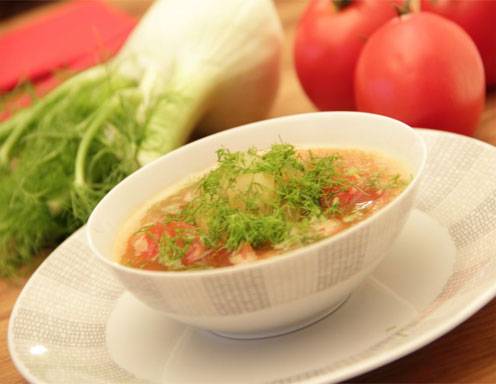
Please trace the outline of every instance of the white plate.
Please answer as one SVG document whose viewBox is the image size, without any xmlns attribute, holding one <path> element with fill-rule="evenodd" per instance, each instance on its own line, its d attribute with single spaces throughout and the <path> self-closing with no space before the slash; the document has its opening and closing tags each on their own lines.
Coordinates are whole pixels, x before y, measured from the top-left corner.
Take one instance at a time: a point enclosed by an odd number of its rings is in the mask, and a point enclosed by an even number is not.
<svg viewBox="0 0 496 384">
<path fill-rule="evenodd" d="M 147 308 L 131 296 L 89 251 L 81 230 L 66 241 L 44 262 L 26 285 L 13 310 L 9 326 L 8 341 L 12 359 L 21 373 L 32 383 L 281 383 L 319 383 L 341 381 L 383 365 L 417 349 L 444 334 L 469 317 L 496 295 L 496 148 L 463 136 L 423 130 L 422 134 L 429 147 L 429 159 L 416 207 L 391 252 L 370 278 L 332 315 L 311 326 L 284 336 L 255 340 L 232 340 L 174 322 Z"/>
</svg>

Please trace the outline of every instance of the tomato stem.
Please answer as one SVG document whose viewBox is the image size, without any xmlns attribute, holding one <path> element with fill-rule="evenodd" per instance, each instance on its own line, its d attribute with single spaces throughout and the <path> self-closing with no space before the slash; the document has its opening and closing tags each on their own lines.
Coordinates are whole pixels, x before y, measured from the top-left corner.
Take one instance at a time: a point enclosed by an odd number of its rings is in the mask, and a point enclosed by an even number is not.
<svg viewBox="0 0 496 384">
<path fill-rule="evenodd" d="M 416 13 L 420 11 L 420 0 L 406 0 L 400 5 L 396 5 L 396 10 L 398 14 L 398 16 L 400 16 L 411 13 Z"/>
<path fill-rule="evenodd" d="M 339 11 L 347 7 L 351 4 L 353 0 L 332 0 L 332 2 L 335 7 L 337 11 Z"/>
</svg>

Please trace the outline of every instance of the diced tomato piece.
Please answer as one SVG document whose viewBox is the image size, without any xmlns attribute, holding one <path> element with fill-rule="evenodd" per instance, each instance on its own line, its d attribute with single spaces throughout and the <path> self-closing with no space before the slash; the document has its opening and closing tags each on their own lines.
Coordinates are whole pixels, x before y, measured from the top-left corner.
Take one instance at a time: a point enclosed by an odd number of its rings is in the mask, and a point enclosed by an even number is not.
<svg viewBox="0 0 496 384">
<path fill-rule="evenodd" d="M 183 265 L 187 266 L 193 264 L 204 257 L 206 254 L 205 248 L 198 235 L 196 227 L 187 223 L 178 221 L 174 221 L 166 224 L 159 222 L 155 223 L 144 232 L 137 233 L 130 238 L 128 244 L 128 248 L 125 254 L 133 255 L 132 258 L 136 259 L 136 264 L 146 262 L 146 263 L 155 262 L 156 257 L 159 253 L 160 249 L 160 241 L 165 236 L 174 240 L 177 246 L 184 247 L 187 240 L 182 235 L 186 235 L 185 237 L 193 240 L 181 261 Z"/>
<path fill-rule="evenodd" d="M 361 191 L 353 187 L 351 187 L 345 191 L 339 192 L 336 196 L 339 200 L 340 204 L 345 205 L 354 204 L 368 200 L 368 195 Z"/>
<path fill-rule="evenodd" d="M 158 242 L 149 235 L 145 233 L 140 233 L 133 236 L 129 239 L 127 250 L 127 254 L 131 254 L 135 257 L 140 260 L 152 260 L 158 253 L 159 249 Z"/>
<path fill-rule="evenodd" d="M 159 239 L 166 230 L 166 227 L 161 223 L 159 222 L 155 224 L 148 230 L 148 232 L 153 234 L 154 235 Z"/>
<path fill-rule="evenodd" d="M 181 261 L 183 265 L 187 266 L 193 264 L 204 257 L 205 255 L 205 248 L 201 242 L 198 238 L 193 241 L 190 245 L 187 252 L 183 257 Z"/>
<path fill-rule="evenodd" d="M 131 237 L 128 244 L 128 253 L 134 254 L 137 259 L 144 261 L 150 261 L 154 259 L 159 252 L 159 246 L 161 237 L 165 235 L 172 238 L 176 236 L 179 229 L 193 230 L 195 226 L 181 222 L 173 222 L 165 224 L 158 222 L 149 227 L 144 233 L 138 233 Z M 177 244 L 181 246 L 182 241 L 176 240 Z"/>
<path fill-rule="evenodd" d="M 258 259 L 257 254 L 249 243 L 244 243 L 239 249 L 232 253 L 231 257 L 230 255 L 230 260 L 232 264 L 239 264 L 247 262 L 254 261 Z"/>
<path fill-rule="evenodd" d="M 227 249 L 223 248 L 221 248 L 209 253 L 206 257 L 205 263 L 209 266 L 215 268 L 219 267 L 223 267 L 232 265 L 232 263 L 230 259 L 231 253 Z"/>
<path fill-rule="evenodd" d="M 196 235 L 192 243 L 189 246 L 188 250 L 181 260 L 182 264 L 186 266 L 193 264 L 205 256 L 205 248 L 196 234 L 196 229 L 194 225 L 179 221 L 173 221 L 164 225 L 160 223 L 155 224 L 149 231 L 157 236 L 158 240 L 165 234 L 168 237 L 174 239 L 177 246 L 181 247 L 185 247 L 185 242 L 181 235 L 186 234 Z M 158 251 L 158 245 L 157 247 L 157 253 Z"/>
<path fill-rule="evenodd" d="M 140 256 L 145 259 L 151 260 L 152 259 L 158 254 L 159 250 L 158 242 L 146 235 L 145 234 L 145 238 L 147 243 L 147 249 L 143 252 L 142 252 Z"/>
<path fill-rule="evenodd" d="M 339 204 L 343 207 L 357 204 L 375 200 L 380 196 L 380 191 L 376 190 L 370 190 L 364 191 L 360 189 L 354 187 L 350 187 L 344 191 L 337 187 L 332 187 L 323 189 L 323 194 L 320 201 L 322 207 L 327 208 L 331 207 L 335 198 L 339 199 Z"/>
<path fill-rule="evenodd" d="M 240 256 L 244 259 L 247 259 L 255 255 L 255 252 L 251 245 L 248 243 L 244 243 L 242 247 L 240 248 L 238 252 Z"/>
</svg>

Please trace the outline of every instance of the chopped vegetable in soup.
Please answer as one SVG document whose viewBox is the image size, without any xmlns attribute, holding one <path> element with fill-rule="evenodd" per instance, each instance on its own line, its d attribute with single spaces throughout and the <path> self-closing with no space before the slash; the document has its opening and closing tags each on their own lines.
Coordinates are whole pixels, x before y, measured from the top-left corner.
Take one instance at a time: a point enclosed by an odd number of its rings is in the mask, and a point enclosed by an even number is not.
<svg viewBox="0 0 496 384">
<path fill-rule="evenodd" d="M 245 152 L 234 152 L 224 149 L 217 150 L 218 166 L 195 181 L 177 190 L 154 204 L 138 219 L 134 221 L 134 228 L 139 228 L 128 236 L 119 256 L 123 265 L 151 270 L 171 270 L 176 271 L 224 267 L 267 258 L 317 241 L 335 234 L 363 220 L 395 198 L 408 185 L 404 170 L 395 162 L 377 153 L 354 149 L 299 149 L 287 144 L 279 144 L 262 153 L 253 148 Z"/>
</svg>

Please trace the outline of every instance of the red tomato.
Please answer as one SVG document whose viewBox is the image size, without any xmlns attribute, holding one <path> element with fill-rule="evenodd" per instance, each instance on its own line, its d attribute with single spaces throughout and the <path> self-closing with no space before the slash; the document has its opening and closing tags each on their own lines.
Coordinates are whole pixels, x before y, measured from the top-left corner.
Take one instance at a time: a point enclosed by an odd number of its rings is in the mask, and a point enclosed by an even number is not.
<svg viewBox="0 0 496 384">
<path fill-rule="evenodd" d="M 180 237 L 181 233 L 185 234 L 187 233 L 195 236 L 194 239 L 189 246 L 185 254 L 181 260 L 181 263 L 186 266 L 193 264 L 205 256 L 205 248 L 197 234 L 196 229 L 193 225 L 183 222 L 178 221 L 174 221 L 169 223 L 165 226 L 164 231 L 168 237 L 174 238 L 178 235 L 180 236 L 175 240 L 176 244 L 180 247 L 184 247 L 185 245 L 184 241 Z"/>
<path fill-rule="evenodd" d="M 336 195 L 342 205 L 354 205 L 375 200 L 378 196 L 378 193 L 368 193 L 353 187 L 352 187 L 347 190 L 343 192 L 341 192 Z"/>
<path fill-rule="evenodd" d="M 158 253 L 159 249 L 157 241 L 149 234 L 140 233 L 134 235 L 129 238 L 127 245 L 126 255 L 131 261 L 137 261 L 132 258 L 140 259 L 138 261 L 150 261 L 155 259 L 155 257 Z"/>
<path fill-rule="evenodd" d="M 147 231 L 152 234 L 158 239 L 159 239 L 166 230 L 166 227 L 161 223 L 156 223 Z"/>
<path fill-rule="evenodd" d="M 490 0 L 422 0 L 421 6 L 423 11 L 433 12 L 445 17 L 457 23 L 471 36 L 477 47 L 482 58 L 484 65 L 487 85 L 496 85 L 496 0 Z"/>
<path fill-rule="evenodd" d="M 322 0 L 311 0 L 299 23 L 296 35 L 294 49 L 294 58 L 297 74 L 301 84 L 308 96 L 319 110 L 351 110 L 355 108 L 353 89 L 353 76 L 356 63 L 360 52 L 367 39 L 377 28 L 396 15 L 395 7 L 392 1 L 365 0 L 338 1 Z M 348 4 L 339 9 L 335 3 Z"/>
<path fill-rule="evenodd" d="M 138 257 L 144 261 L 150 261 L 154 260 L 159 251 L 159 240 L 165 229 L 164 225 L 160 223 L 156 223 L 145 233 L 141 233 L 133 237 L 132 238 L 132 242 L 140 241 L 144 241 L 147 247 L 143 249 L 138 256 Z"/>
<path fill-rule="evenodd" d="M 159 249 L 158 242 L 155 240 L 150 237 L 152 236 L 147 235 L 143 235 L 147 245 L 145 249 L 139 254 L 139 257 L 144 260 L 154 260 L 155 257 L 158 253 Z"/>
<path fill-rule="evenodd" d="M 183 257 L 181 260 L 182 264 L 186 266 L 190 265 L 196 262 L 201 259 L 205 256 L 205 248 L 201 242 L 199 238 L 196 238 L 190 245 L 187 252 Z"/>
<path fill-rule="evenodd" d="M 212 267 L 221 267 L 228 266 L 232 265 L 230 258 L 231 252 L 230 252 L 224 248 L 221 248 L 209 253 L 206 257 L 206 264 Z"/>
<path fill-rule="evenodd" d="M 358 61 L 355 74 L 355 93 L 358 110 L 387 115 L 404 121 L 413 126 L 446 130 L 472 135 L 484 106 L 485 96 L 484 73 L 481 58 L 474 43 L 463 29 L 451 21 L 431 13 L 422 12 L 407 15 L 392 20 L 376 31 L 367 42 Z"/>
<path fill-rule="evenodd" d="M 238 253 L 244 261 L 252 257 L 256 257 L 256 253 L 253 248 L 249 243 L 244 243 L 240 249 L 239 248 Z"/>
<path fill-rule="evenodd" d="M 195 227 L 187 223 L 174 221 L 166 224 L 157 223 L 152 226 L 144 233 L 140 233 L 131 237 L 128 247 L 130 253 L 134 253 L 139 260 L 139 262 L 150 262 L 154 261 L 159 252 L 160 238 L 164 235 L 171 238 L 175 238 L 180 232 L 188 232 L 194 235 L 196 231 Z M 201 242 L 199 236 L 196 236 L 182 260 L 183 265 L 190 265 L 202 258 L 205 253 L 205 248 Z M 137 254 L 133 251 L 134 245 L 140 242 L 145 245 L 139 245 L 144 248 Z M 184 242 L 181 238 L 177 238 L 175 241 L 178 246 L 182 247 L 184 246 Z"/>
<path fill-rule="evenodd" d="M 324 208 L 331 208 L 334 198 L 338 198 L 340 206 L 349 207 L 353 208 L 356 204 L 363 203 L 375 200 L 382 194 L 375 189 L 366 191 L 361 190 L 354 187 L 351 187 L 345 190 L 342 190 L 338 187 L 328 187 L 323 189 L 323 195 L 320 201 L 321 206 Z"/>
</svg>

